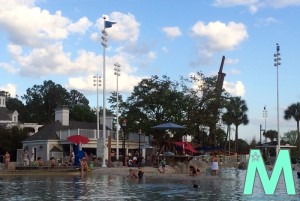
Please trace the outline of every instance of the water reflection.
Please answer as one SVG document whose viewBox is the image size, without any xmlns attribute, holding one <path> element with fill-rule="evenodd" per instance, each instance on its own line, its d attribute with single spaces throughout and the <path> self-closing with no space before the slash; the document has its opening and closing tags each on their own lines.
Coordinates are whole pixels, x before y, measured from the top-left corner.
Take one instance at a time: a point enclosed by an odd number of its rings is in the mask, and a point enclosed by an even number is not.
<svg viewBox="0 0 300 201">
<path fill-rule="evenodd" d="M 246 171 L 231 169 L 223 169 L 219 176 L 213 178 L 209 177 L 202 177 L 195 181 L 188 180 L 168 179 L 161 179 L 145 176 L 144 180 L 135 180 L 120 176 L 97 175 L 69 176 L 6 176 L 0 177 L 0 200 L 28 200 L 32 201 L 37 200 L 140 200 L 144 201 L 149 200 L 242 200 L 300 200 L 299 196 L 300 190 L 300 182 L 295 174 L 296 196 L 290 196 L 286 195 L 284 179 L 280 177 L 276 192 L 276 196 L 268 196 L 264 194 L 260 180 L 256 178 L 254 186 L 253 195 L 249 196 L 243 196 L 243 188 Z M 198 188 L 193 188 L 194 183 L 198 185 Z"/>
</svg>

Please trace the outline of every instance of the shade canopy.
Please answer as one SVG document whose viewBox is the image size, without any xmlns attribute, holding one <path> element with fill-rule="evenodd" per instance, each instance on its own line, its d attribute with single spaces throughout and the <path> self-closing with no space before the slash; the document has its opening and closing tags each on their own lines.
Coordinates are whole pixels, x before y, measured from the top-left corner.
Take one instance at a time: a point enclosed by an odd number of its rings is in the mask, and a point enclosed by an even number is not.
<svg viewBox="0 0 300 201">
<path fill-rule="evenodd" d="M 68 137 L 67 136 L 67 140 L 70 142 L 72 142 L 76 144 L 86 144 L 90 141 L 89 138 L 86 137 L 81 135 L 73 135 Z"/>
<path fill-rule="evenodd" d="M 162 124 L 152 127 L 154 129 L 162 129 L 160 130 L 167 129 L 185 129 L 186 127 L 176 124 L 172 123 L 165 123 L 163 124 Z"/>
<path fill-rule="evenodd" d="M 174 144 L 182 148 L 182 149 L 185 148 L 183 149 L 193 152 L 191 153 L 195 153 L 198 151 L 190 144 L 192 143 L 186 142 L 173 142 Z"/>
<path fill-rule="evenodd" d="M 168 151 L 169 152 L 165 152 L 164 151 L 163 156 L 174 156 L 176 155 L 172 152 Z"/>
</svg>

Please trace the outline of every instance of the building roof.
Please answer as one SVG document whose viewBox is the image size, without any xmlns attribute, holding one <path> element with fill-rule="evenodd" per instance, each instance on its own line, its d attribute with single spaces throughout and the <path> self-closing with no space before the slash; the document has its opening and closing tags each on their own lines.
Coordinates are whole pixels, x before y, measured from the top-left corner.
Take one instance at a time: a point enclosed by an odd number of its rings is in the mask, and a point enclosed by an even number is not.
<svg viewBox="0 0 300 201">
<path fill-rule="evenodd" d="M 76 129 L 89 129 L 94 130 L 92 129 L 97 129 L 97 123 L 95 122 L 87 122 L 71 121 L 69 122 L 69 126 L 63 126 L 60 121 L 57 120 L 57 121 L 51 123 L 42 127 L 41 127 L 40 131 L 25 139 L 23 142 L 30 141 L 34 141 L 43 140 L 41 141 L 50 140 L 59 140 L 59 135 L 58 137 L 57 132 L 61 130 Z M 102 128 L 102 126 L 100 123 L 99 127 Z M 107 130 L 111 130 L 108 128 L 107 126 Z"/>
<path fill-rule="evenodd" d="M 53 148 L 49 151 L 52 152 L 64 152 L 62 150 L 55 146 L 53 146 Z"/>
<path fill-rule="evenodd" d="M 12 114 L 16 111 L 9 110 L 5 107 L 0 107 L 0 121 L 12 121 Z"/>
</svg>

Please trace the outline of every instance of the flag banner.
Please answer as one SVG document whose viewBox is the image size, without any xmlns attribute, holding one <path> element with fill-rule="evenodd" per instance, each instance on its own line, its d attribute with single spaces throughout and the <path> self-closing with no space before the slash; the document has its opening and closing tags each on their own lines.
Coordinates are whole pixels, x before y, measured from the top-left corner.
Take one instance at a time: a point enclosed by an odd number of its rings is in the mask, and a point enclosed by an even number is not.
<svg viewBox="0 0 300 201">
<path fill-rule="evenodd" d="M 109 28 L 113 26 L 112 25 L 117 23 L 118 22 L 105 21 L 105 28 Z"/>
</svg>

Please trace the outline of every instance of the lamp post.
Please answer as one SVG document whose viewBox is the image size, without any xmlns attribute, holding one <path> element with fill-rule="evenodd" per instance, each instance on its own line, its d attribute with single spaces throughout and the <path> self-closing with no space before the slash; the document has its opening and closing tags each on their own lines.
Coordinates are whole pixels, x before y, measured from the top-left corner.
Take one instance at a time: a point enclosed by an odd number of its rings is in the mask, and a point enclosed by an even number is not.
<svg viewBox="0 0 300 201">
<path fill-rule="evenodd" d="M 117 102 L 116 113 L 116 139 L 117 137 L 116 142 L 116 159 L 119 160 L 119 101 L 118 84 L 118 78 L 120 75 L 120 68 L 121 66 L 118 62 L 114 64 L 115 68 L 114 69 L 115 72 L 113 73 L 116 75 L 117 79 L 117 88 L 116 92 L 117 90 L 116 97 Z"/>
<path fill-rule="evenodd" d="M 260 123 L 260 151 L 262 151 L 262 132 L 266 132 L 264 131 L 266 130 L 262 129 L 262 125 Z"/>
<path fill-rule="evenodd" d="M 125 140 L 127 125 L 127 121 L 125 118 L 122 123 L 123 137 L 123 164 L 125 167 L 126 163 L 126 159 L 125 154 L 126 156 Z"/>
<path fill-rule="evenodd" d="M 281 59 L 280 54 L 279 50 L 280 52 L 280 47 L 278 43 L 276 43 L 276 53 L 274 55 L 274 66 L 276 67 L 277 77 L 277 127 L 278 137 L 278 141 L 277 154 L 277 156 L 280 150 L 280 138 L 279 121 L 279 82 L 278 69 L 281 64 L 280 61 Z"/>
<path fill-rule="evenodd" d="M 97 133 L 96 138 L 99 139 L 99 108 L 98 97 L 98 93 L 99 89 L 98 91 L 99 86 L 101 86 L 101 76 L 99 76 L 98 74 L 93 76 L 94 80 L 93 79 L 94 83 L 94 86 L 96 86 L 97 94 L 97 110 L 96 108 L 97 116 Z"/>
<path fill-rule="evenodd" d="M 265 119 L 265 125 L 264 132 L 266 132 L 266 119 L 268 115 L 267 113 L 266 106 L 265 107 L 264 105 L 263 116 Z M 265 143 L 267 143 L 267 139 L 265 135 Z"/>
<path fill-rule="evenodd" d="M 141 133 L 141 129 L 139 129 L 139 134 L 138 132 L 139 136 L 139 157 L 141 156 L 141 152 L 140 149 L 141 151 L 140 141 Z"/>
<path fill-rule="evenodd" d="M 102 31 L 102 38 L 101 36 L 102 41 L 101 43 L 103 47 L 103 131 L 103 145 L 104 143 L 103 150 L 102 167 L 106 167 L 105 159 L 105 155 L 106 137 L 106 99 L 105 95 L 106 91 L 106 82 L 105 61 L 105 50 L 107 46 L 107 37 L 108 35 L 105 29 L 106 28 L 105 23 L 106 18 L 104 17 L 103 16 L 104 23 L 104 27 Z"/>
</svg>

